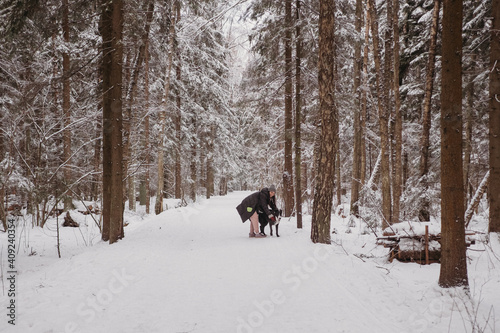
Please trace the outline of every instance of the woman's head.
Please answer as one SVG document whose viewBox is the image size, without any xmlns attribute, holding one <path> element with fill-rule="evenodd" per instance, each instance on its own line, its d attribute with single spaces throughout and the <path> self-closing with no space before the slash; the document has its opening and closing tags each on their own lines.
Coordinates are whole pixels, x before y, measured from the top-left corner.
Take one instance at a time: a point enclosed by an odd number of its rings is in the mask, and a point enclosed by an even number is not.
<svg viewBox="0 0 500 333">
<path fill-rule="evenodd" d="M 276 191 L 276 189 L 275 185 L 271 185 L 269 188 L 270 195 L 271 197 L 275 195 Z"/>
</svg>

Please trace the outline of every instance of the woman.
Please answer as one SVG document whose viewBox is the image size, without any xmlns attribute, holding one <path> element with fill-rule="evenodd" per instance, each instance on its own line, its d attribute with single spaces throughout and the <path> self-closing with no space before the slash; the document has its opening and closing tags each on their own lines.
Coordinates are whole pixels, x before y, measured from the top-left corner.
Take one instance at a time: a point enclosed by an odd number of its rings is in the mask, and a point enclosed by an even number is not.
<svg viewBox="0 0 500 333">
<path fill-rule="evenodd" d="M 269 209 L 269 205 L 271 207 L 272 211 L 277 210 L 275 202 L 276 187 L 272 185 L 268 188 L 263 188 L 261 191 L 253 193 L 244 199 L 236 208 L 243 222 L 250 219 L 250 230 L 249 237 L 262 238 L 267 236 L 263 233 L 259 232 L 259 222 L 258 211 L 263 212 L 267 218 L 269 223 L 274 217 L 274 216 Z"/>
</svg>

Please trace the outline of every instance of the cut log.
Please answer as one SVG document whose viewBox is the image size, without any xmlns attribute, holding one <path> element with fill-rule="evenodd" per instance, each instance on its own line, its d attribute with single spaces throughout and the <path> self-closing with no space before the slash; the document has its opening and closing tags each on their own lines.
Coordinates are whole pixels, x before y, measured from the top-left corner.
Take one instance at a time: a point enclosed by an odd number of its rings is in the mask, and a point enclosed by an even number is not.
<svg viewBox="0 0 500 333">
<path fill-rule="evenodd" d="M 422 264 L 431 263 L 436 263 L 440 262 L 441 250 L 441 235 L 438 228 L 435 225 L 430 228 L 428 223 L 415 222 L 402 222 L 404 223 L 395 224 L 384 230 L 382 237 L 377 237 L 377 245 L 382 245 L 389 249 L 389 262 L 395 258 L 399 261 L 406 262 L 414 262 Z M 466 245 L 467 247 L 475 243 L 475 231 L 466 230 Z"/>
</svg>

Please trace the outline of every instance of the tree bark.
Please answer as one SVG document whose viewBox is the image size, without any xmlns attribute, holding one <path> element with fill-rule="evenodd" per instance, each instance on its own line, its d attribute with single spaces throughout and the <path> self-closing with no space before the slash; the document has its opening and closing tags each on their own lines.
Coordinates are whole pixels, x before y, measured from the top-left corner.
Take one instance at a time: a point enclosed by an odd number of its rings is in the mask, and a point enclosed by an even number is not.
<svg viewBox="0 0 500 333">
<path fill-rule="evenodd" d="M 0 183 L 0 219 L 2 222 L 5 231 L 7 231 L 6 210 L 5 203 L 6 197 L 5 184 Z M 0 131 L 0 162 L 4 160 L 5 156 L 4 135 L 2 131 Z"/>
<path fill-rule="evenodd" d="M 182 143 L 181 138 L 182 131 L 181 130 L 182 121 L 181 104 L 181 100 L 180 91 L 177 91 L 176 100 L 175 124 L 175 144 L 176 144 L 174 173 L 175 181 L 175 198 L 180 199 L 182 196 L 182 180 L 181 173 L 182 169 L 181 158 Z M 180 57 L 178 57 L 178 63 L 176 67 L 176 80 L 181 83 L 181 68 Z M 180 20 L 180 5 L 177 8 L 177 20 Z"/>
<path fill-rule="evenodd" d="M 369 44 L 370 17 L 369 12 L 369 5 L 367 5 L 366 14 L 364 47 L 363 54 L 363 79 L 362 81 L 363 87 L 361 95 L 361 104 L 360 127 L 360 134 L 359 132 L 360 140 L 360 188 L 365 185 L 366 179 L 366 167 L 367 163 L 366 148 L 366 141 L 365 137 L 366 131 L 366 123 L 368 114 L 367 107 L 367 93 L 369 84 L 368 79 L 368 66 Z M 361 200 L 364 198 L 360 198 Z"/>
<path fill-rule="evenodd" d="M 403 165 L 402 156 L 403 142 L 402 138 L 403 132 L 403 127 L 401 111 L 400 88 L 400 79 L 399 75 L 400 59 L 399 27 L 399 0 L 394 0 L 393 13 L 394 52 L 393 83 L 394 96 L 395 132 L 395 176 L 393 180 L 393 210 L 392 221 L 396 223 L 400 221 L 400 203 L 403 190 Z"/>
<path fill-rule="evenodd" d="M 336 183 L 335 181 L 336 188 L 335 193 L 336 191 L 336 204 L 337 206 L 341 205 L 342 201 L 342 196 L 341 167 L 340 169 L 341 161 L 341 157 L 339 149 L 339 145 L 340 141 L 338 136 L 339 130 L 339 123 L 337 120 L 335 126 L 335 131 L 337 134 L 335 138 L 335 167 L 334 165 L 335 171 L 335 175 Z"/>
<path fill-rule="evenodd" d="M 123 172 L 122 165 L 123 159 L 122 136 L 122 68 L 123 56 L 122 33 L 123 22 L 122 9 L 123 5 L 121 0 L 114 0 L 103 4 L 102 10 L 102 28 L 101 32 L 103 40 L 103 151 L 103 239 L 111 244 L 124 237 L 123 226 L 123 184 L 122 180 Z"/>
<path fill-rule="evenodd" d="M 196 202 L 198 177 L 197 176 L 197 149 L 198 143 L 197 132 L 197 118 L 196 120 L 197 115 L 193 114 L 191 119 L 192 133 L 193 136 L 191 141 L 192 141 L 190 149 L 191 158 L 190 167 L 190 182 L 189 195 L 190 199 L 194 202 Z"/>
<path fill-rule="evenodd" d="M 307 202 L 307 213 L 310 214 L 310 202 L 311 198 L 310 193 L 313 191 L 309 191 L 309 184 L 308 179 L 309 175 L 308 168 L 308 163 L 304 161 L 303 160 L 301 168 L 302 180 L 301 188 L 303 189 L 303 196 L 302 194 L 303 201 Z"/>
<path fill-rule="evenodd" d="M 73 208 L 71 192 L 66 190 L 72 185 L 71 158 L 71 132 L 70 127 L 71 121 L 70 88 L 70 55 L 65 50 L 62 55 L 63 57 L 63 95 L 63 100 L 62 104 L 63 112 L 63 157 L 64 165 L 63 170 L 64 178 L 64 182 L 66 186 L 63 190 L 65 194 L 64 197 L 64 209 L 69 210 Z M 68 47 L 70 42 L 69 35 L 69 7 L 68 0 L 62 0 L 62 20 L 63 39 Z"/>
<path fill-rule="evenodd" d="M 182 194 L 181 161 L 181 149 L 182 151 L 181 142 L 181 128 L 182 120 L 181 105 L 181 101 L 180 92 L 177 92 L 176 101 L 175 126 L 176 140 L 175 163 L 175 169 L 174 173 L 175 181 L 175 198 L 181 199 Z M 181 69 L 180 65 L 176 65 L 176 78 L 179 83 L 181 79 Z"/>
<path fill-rule="evenodd" d="M 94 152 L 93 163 L 94 163 L 92 179 L 92 197 L 94 201 L 98 201 L 101 190 L 102 178 L 100 170 L 101 160 L 102 138 L 101 133 L 103 133 L 102 127 L 103 123 L 102 114 L 97 113 L 95 121 L 96 127 L 95 132 L 96 140 L 94 144 Z M 102 79 L 103 75 L 102 71 L 103 67 L 103 62 L 98 66 L 97 85 L 97 92 L 98 96 L 102 96 L 103 89 L 102 84 Z M 103 106 L 103 100 L 101 97 L 98 101 L 98 106 L 97 110 L 101 110 Z M 99 51 L 102 55 L 102 44 L 99 48 Z"/>
<path fill-rule="evenodd" d="M 442 65 L 441 122 L 441 215 L 441 265 L 439 281 L 440 286 L 445 287 L 468 286 L 465 237 L 463 193 L 462 132 L 462 67 L 461 63 L 462 53 L 462 21 L 463 5 L 462 0 L 443 0 Z"/>
<path fill-rule="evenodd" d="M 433 15 L 430 38 L 429 55 L 426 76 L 425 90 L 422 119 L 421 149 L 420 160 L 420 179 L 423 189 L 424 194 L 421 197 L 419 213 L 419 221 L 430 221 L 430 212 L 429 214 L 430 202 L 427 193 L 429 185 L 428 183 L 429 163 L 430 132 L 431 124 L 431 106 L 435 69 L 435 63 L 437 39 L 439 24 L 439 16 L 441 0 L 434 0 L 434 4 Z"/>
<path fill-rule="evenodd" d="M 302 83 L 301 74 L 302 48 L 301 23 L 300 24 L 301 16 L 301 0 L 296 0 L 296 75 L 295 94 L 296 98 L 295 121 L 295 190 L 296 212 L 297 228 L 302 228 L 302 206 L 303 202 L 302 195 L 302 188 L 301 183 L 302 179 L 301 170 L 302 161 L 301 152 L 301 136 L 302 108 L 302 104 L 301 87 Z"/>
<path fill-rule="evenodd" d="M 5 231 L 7 231 L 6 211 L 5 202 L 6 197 L 5 188 L 5 184 L 1 183 L 0 184 L 0 219 L 2 222 Z M 4 160 L 5 156 L 4 135 L 2 131 L 0 131 L 0 162 Z"/>
<path fill-rule="evenodd" d="M 311 240 L 315 243 L 320 243 L 331 244 L 330 232 L 331 212 L 334 186 L 335 144 L 335 138 L 337 134 L 335 131 L 335 120 L 337 116 L 337 111 L 335 107 L 335 82 L 334 74 L 335 52 L 334 48 L 335 32 L 335 2 L 327 0 L 320 0 L 319 27 L 319 55 L 318 70 L 319 95 L 321 122 L 321 128 L 318 153 L 317 158 L 317 163 L 311 231 Z"/>
<path fill-rule="evenodd" d="M 361 55 L 361 32 L 363 20 L 363 0 L 356 0 L 355 19 L 355 26 L 356 36 L 354 58 L 354 84 L 353 89 L 355 98 L 354 115 L 354 136 L 353 157 L 353 161 L 351 183 L 351 198 L 350 209 L 352 215 L 359 216 L 359 199 L 360 189 L 361 167 L 361 98 L 360 86 L 361 84 L 361 69 L 363 62 Z"/>
<path fill-rule="evenodd" d="M 492 0 L 491 8 L 492 23 L 490 40 L 491 44 L 490 49 L 490 60 L 489 95 L 490 99 L 489 106 L 489 142 L 490 184 L 500 184 L 500 0 Z M 489 215 L 489 232 L 500 233 L 500 186 L 488 186 L 488 198 L 490 210 Z"/>
<path fill-rule="evenodd" d="M 132 167 L 133 149 L 131 144 L 133 123 L 134 122 L 132 110 L 136 91 L 136 82 L 138 73 L 139 59 L 141 56 L 139 51 L 134 63 L 133 67 L 128 62 L 124 65 L 128 68 L 132 67 L 132 74 L 130 70 L 125 71 L 125 82 L 129 82 L 125 100 L 125 104 L 123 138 L 124 144 L 123 142 L 124 160 L 123 164 L 124 176 L 124 198 L 128 198 L 128 206 L 130 211 L 135 211 L 135 182 Z"/>
<path fill-rule="evenodd" d="M 472 194 L 472 188 L 471 184 L 469 180 L 472 148 L 472 131 L 473 121 L 472 117 L 474 105 L 474 78 L 477 76 L 473 74 L 469 74 L 465 93 L 466 97 L 465 111 L 464 113 L 465 119 L 464 132 L 465 130 L 464 147 L 464 165 L 463 169 L 464 187 L 464 203 L 466 209 Z M 476 59 L 476 55 L 472 53 L 471 58 L 471 64 L 468 72 L 474 72 L 475 63 Z"/>
<path fill-rule="evenodd" d="M 284 216 L 291 216 L 293 212 L 294 206 L 293 172 L 293 153 L 292 148 L 293 132 L 293 121 L 292 110 L 293 106 L 292 85 L 292 16 L 292 0 L 285 0 L 285 24 L 286 28 L 285 33 L 285 142 L 284 151 L 285 159 L 284 163 L 283 184 L 284 206 Z"/>
<path fill-rule="evenodd" d="M 213 157 L 214 153 L 214 141 L 216 137 L 216 129 L 215 125 L 211 125 L 210 133 L 207 144 L 206 170 L 206 191 L 207 199 L 214 195 L 214 190 L 215 186 L 214 181 L 215 181 L 214 176 Z"/>
<path fill-rule="evenodd" d="M 383 110 L 384 116 L 382 119 L 387 119 L 387 138 L 382 141 L 382 147 L 386 145 L 386 151 L 383 155 L 382 166 L 382 186 L 383 208 L 384 218 L 389 224 L 393 224 L 393 207 L 392 188 L 393 184 L 391 180 L 391 160 L 393 156 L 392 145 L 393 137 L 392 139 L 394 129 L 392 116 L 392 96 L 391 92 L 394 88 L 393 83 L 393 50 L 394 46 L 393 35 L 393 4 L 391 0 L 387 0 L 386 3 L 386 11 L 387 27 L 385 30 L 384 65 L 383 76 L 383 88 L 385 91 L 384 101 L 385 105 Z M 385 130 L 386 124 L 382 124 L 381 131 Z M 385 136 L 382 134 L 381 139 Z"/>
<path fill-rule="evenodd" d="M 6 196 L 5 195 L 5 188 L 3 184 L 2 184 L 0 188 L 0 221 L 2 221 L 2 226 L 3 224 L 4 231 L 7 231 L 7 227 L 8 227 L 6 218 L 5 201 Z"/>
<path fill-rule="evenodd" d="M 99 114 L 95 120 L 96 127 L 95 131 L 96 133 L 96 140 L 94 144 L 93 168 L 92 183 L 92 190 L 91 188 L 92 195 L 92 199 L 95 201 L 99 200 L 100 187 L 99 184 L 101 184 L 100 173 L 101 155 L 102 141 L 101 137 L 102 129 L 102 115 Z M 100 82 L 98 85 L 98 90 L 102 95 L 102 88 Z M 102 98 L 99 102 L 99 105 L 98 109 L 102 109 Z M 98 74 L 101 78 L 102 73 Z"/>
<path fill-rule="evenodd" d="M 151 161 L 150 148 L 150 119 L 149 84 L 149 39 L 147 39 L 145 47 L 145 77 L 144 88 L 145 108 L 144 139 L 145 161 L 146 167 L 144 179 L 144 185 L 146 193 L 146 213 L 149 214 L 150 212 L 150 165 Z"/>
</svg>

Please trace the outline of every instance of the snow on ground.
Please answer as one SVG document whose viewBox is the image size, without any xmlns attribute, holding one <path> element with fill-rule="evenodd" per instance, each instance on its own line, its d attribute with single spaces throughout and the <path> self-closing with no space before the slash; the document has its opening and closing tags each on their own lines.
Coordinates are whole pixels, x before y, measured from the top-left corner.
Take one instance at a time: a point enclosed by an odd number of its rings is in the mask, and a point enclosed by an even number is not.
<svg viewBox="0 0 500 333">
<path fill-rule="evenodd" d="M 459 289 L 443 289 L 438 286 L 439 264 L 424 266 L 412 263 L 387 262 L 387 249 L 375 245 L 375 235 L 364 234 L 365 226 L 348 227 L 348 218 L 332 217 L 332 245 L 313 244 L 310 240 L 310 216 L 306 216 L 303 229 L 297 229 L 295 218 L 283 219 L 280 225 L 280 238 L 248 239 L 249 222 L 242 224 L 235 208 L 249 192 L 235 192 L 223 197 L 216 197 L 180 208 L 171 208 L 158 216 L 127 212 L 126 238 L 112 245 L 102 242 L 93 220 L 88 216 L 73 212 L 74 219 L 81 224 L 81 228 L 61 228 L 61 259 L 57 256 L 55 219 L 49 221 L 44 229 L 30 228 L 22 220 L 16 230 L 17 245 L 15 288 L 15 326 L 9 324 L 9 280 L 7 256 L 7 233 L 0 234 L 2 270 L 0 332 L 107 332 L 173 332 L 255 332 L 278 333 L 311 332 L 389 333 L 396 332 L 494 332 L 500 328 L 500 241 L 496 235 L 487 245 L 480 242 L 468 249 L 470 292 Z"/>
</svg>

